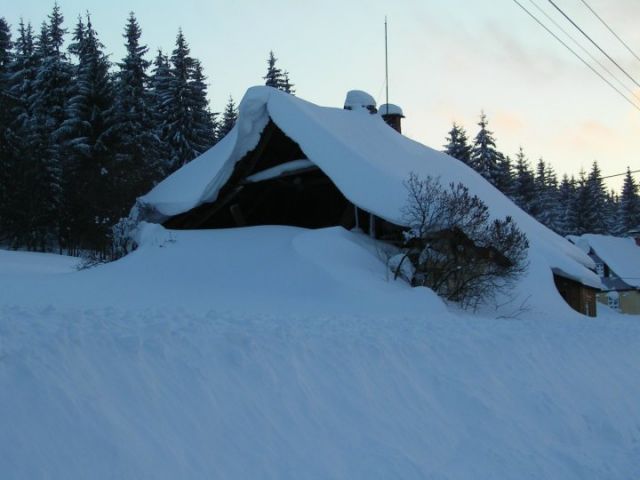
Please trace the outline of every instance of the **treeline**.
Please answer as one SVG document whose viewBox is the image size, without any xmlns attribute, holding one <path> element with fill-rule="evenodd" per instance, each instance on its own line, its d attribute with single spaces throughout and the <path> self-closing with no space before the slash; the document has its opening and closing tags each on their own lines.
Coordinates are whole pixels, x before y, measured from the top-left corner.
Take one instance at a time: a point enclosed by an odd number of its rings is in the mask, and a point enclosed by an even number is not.
<svg viewBox="0 0 640 480">
<path fill-rule="evenodd" d="M 628 169 L 620 195 L 606 189 L 598 163 L 594 161 L 589 172 L 580 171 L 578 177 L 563 175 L 560 181 L 552 166 L 540 158 L 533 168 L 521 147 L 513 159 L 497 150 L 495 136 L 489 129 L 486 115 L 482 113 L 478 125 L 480 130 L 471 141 L 464 128 L 454 123 L 446 139 L 445 152 L 470 166 L 523 209 L 543 224 L 562 235 L 580 235 L 586 233 L 595 233 L 613 235 L 623 235 L 632 230 L 640 228 L 640 201 L 637 184 Z"/>
<path fill-rule="evenodd" d="M 0 17 L 0 243 L 6 247 L 43 251 L 58 251 L 74 255 L 84 252 L 110 255 L 112 226 L 128 213 L 136 198 L 145 193 L 160 180 L 211 147 L 233 127 L 238 112 L 231 96 L 222 115 L 212 112 L 208 103 L 206 78 L 200 61 L 192 56 L 183 32 L 179 30 L 171 54 L 159 50 L 150 61 L 148 47 L 141 42 L 141 27 L 132 12 L 127 20 L 124 31 L 126 55 L 115 64 L 110 61 L 89 16 L 79 17 L 71 32 L 67 32 L 59 5 L 55 5 L 37 34 L 30 24 L 20 21 L 14 36 L 6 20 Z M 265 84 L 294 93 L 288 74 L 275 67 L 276 58 L 270 53 Z"/>
</svg>

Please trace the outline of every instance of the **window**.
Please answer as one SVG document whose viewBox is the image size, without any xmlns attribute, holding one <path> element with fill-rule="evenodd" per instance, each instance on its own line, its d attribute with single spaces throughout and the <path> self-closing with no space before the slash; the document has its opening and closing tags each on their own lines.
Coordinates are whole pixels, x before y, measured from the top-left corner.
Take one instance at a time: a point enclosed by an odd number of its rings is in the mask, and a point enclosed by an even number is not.
<svg viewBox="0 0 640 480">
<path fill-rule="evenodd" d="M 611 309 L 618 310 L 619 310 L 619 296 L 617 292 L 610 292 L 608 295 L 608 305 Z"/>
</svg>

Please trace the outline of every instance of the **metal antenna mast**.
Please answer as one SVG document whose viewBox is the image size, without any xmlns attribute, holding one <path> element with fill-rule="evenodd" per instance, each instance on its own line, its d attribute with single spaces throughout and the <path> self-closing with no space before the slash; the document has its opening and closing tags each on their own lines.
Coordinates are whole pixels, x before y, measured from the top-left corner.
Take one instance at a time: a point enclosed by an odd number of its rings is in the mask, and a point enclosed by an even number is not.
<svg viewBox="0 0 640 480">
<path fill-rule="evenodd" d="M 387 29 L 387 18 L 385 15 L 385 75 L 386 97 L 386 104 L 385 106 L 387 115 L 389 112 L 389 92 L 388 69 L 388 52 Z"/>
</svg>

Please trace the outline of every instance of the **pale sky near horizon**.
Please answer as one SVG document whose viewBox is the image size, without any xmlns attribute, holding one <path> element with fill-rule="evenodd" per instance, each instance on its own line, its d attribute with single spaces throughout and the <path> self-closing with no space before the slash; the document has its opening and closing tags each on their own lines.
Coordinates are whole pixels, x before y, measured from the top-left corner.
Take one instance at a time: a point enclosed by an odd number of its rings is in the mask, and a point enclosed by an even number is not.
<svg viewBox="0 0 640 480">
<path fill-rule="evenodd" d="M 530 18 L 511 0 L 480 1 L 474 0 L 337 1 L 252 0 L 224 1 L 185 0 L 178 2 L 139 0 L 58 0 L 70 31 L 78 15 L 88 10 L 101 39 L 115 62 L 123 56 L 122 32 L 129 11 L 134 11 L 143 30 L 142 41 L 150 47 L 150 58 L 157 48 L 171 52 L 178 28 L 182 28 L 194 56 L 202 61 L 209 84 L 213 110 L 221 112 L 230 94 L 239 102 L 248 86 L 263 83 L 269 49 L 274 51 L 280 67 L 289 71 L 298 96 L 321 105 L 341 107 L 347 90 L 354 89 L 366 90 L 384 104 L 384 16 L 388 15 L 389 27 L 390 102 L 399 104 L 405 111 L 404 132 L 407 136 L 440 150 L 453 121 L 463 125 L 471 136 L 475 136 L 480 110 L 485 110 L 501 151 L 513 157 L 521 145 L 533 164 L 541 157 L 553 165 L 559 177 L 564 173 L 577 175 L 581 167 L 588 171 L 596 159 L 605 175 L 640 169 L 640 111 L 635 110 Z M 640 83 L 640 63 L 597 21 L 580 0 L 555 0 L 568 13 Z M 636 0 L 587 0 L 590 4 L 636 52 L 640 55 L 640 3 Z M 1 13 L 14 28 L 21 17 L 38 27 L 50 11 L 54 1 L 23 0 L 4 4 Z M 605 64 L 606 60 L 554 11 L 547 0 L 535 1 Z M 619 190 L 623 177 L 609 181 L 609 186 Z M 530 0 L 520 0 L 523 4 L 541 17 Z M 624 83 L 630 88 L 635 86 L 625 79 Z M 633 89 L 640 98 L 640 88 Z"/>
</svg>

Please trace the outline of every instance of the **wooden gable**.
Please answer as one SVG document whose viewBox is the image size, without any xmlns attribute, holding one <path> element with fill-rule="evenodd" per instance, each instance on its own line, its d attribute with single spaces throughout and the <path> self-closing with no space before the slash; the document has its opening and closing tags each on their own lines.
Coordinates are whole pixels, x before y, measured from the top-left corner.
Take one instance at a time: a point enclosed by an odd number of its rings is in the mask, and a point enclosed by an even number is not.
<svg viewBox="0 0 640 480">
<path fill-rule="evenodd" d="M 337 188 L 330 178 L 314 165 L 293 171 L 289 171 L 270 179 L 256 182 L 247 180 L 252 174 L 307 157 L 299 145 L 284 134 L 271 120 L 263 131 L 257 146 L 236 163 L 230 179 L 221 189 L 216 200 L 169 219 L 163 224 L 168 228 L 177 229 L 226 228 L 241 226 L 266 225 L 273 224 L 317 228 L 339 225 L 350 228 L 355 224 L 354 207 Z"/>
</svg>

